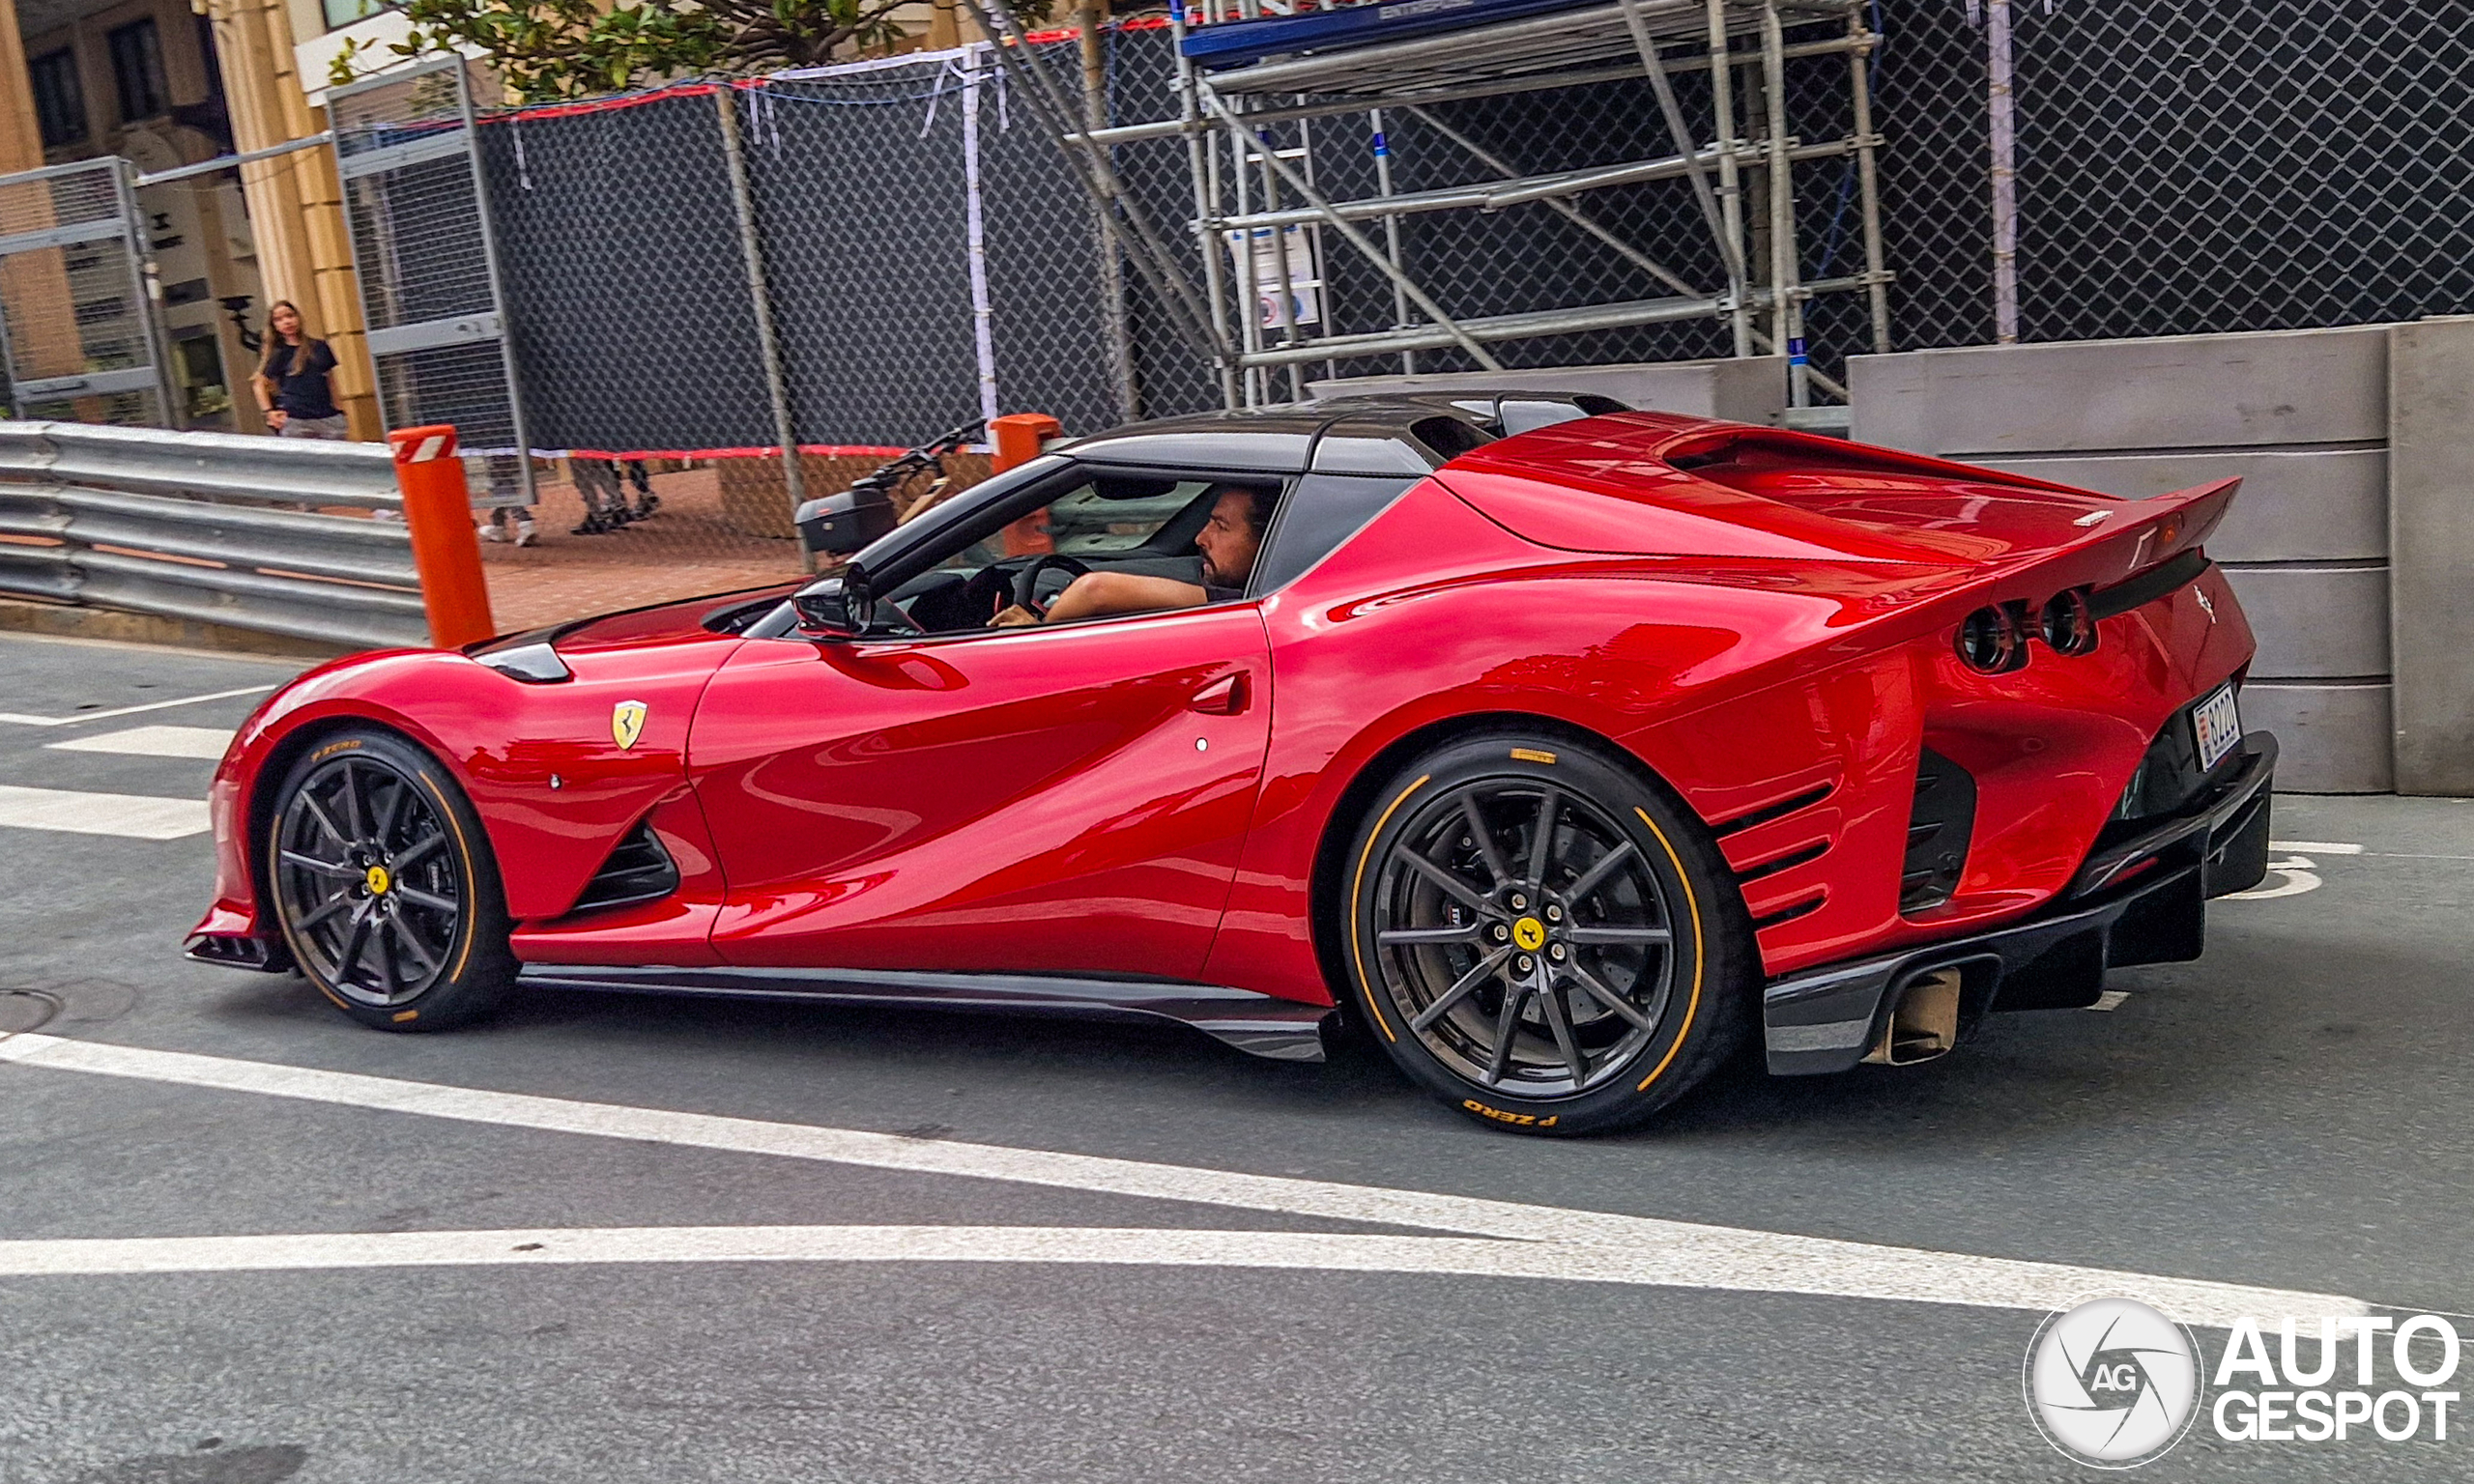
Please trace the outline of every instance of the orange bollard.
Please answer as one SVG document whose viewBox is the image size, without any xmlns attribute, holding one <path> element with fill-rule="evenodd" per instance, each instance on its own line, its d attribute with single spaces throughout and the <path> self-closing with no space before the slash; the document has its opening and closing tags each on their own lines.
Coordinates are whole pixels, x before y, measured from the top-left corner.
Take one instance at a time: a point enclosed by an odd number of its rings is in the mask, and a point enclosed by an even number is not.
<svg viewBox="0 0 2474 1484">
<path fill-rule="evenodd" d="M 992 418 L 986 424 L 994 449 L 992 465 L 996 473 L 1023 465 L 1039 455 L 1045 440 L 1062 435 L 1061 425 L 1055 417 L 1041 414 L 1013 414 Z M 1008 525 L 1003 530 L 1002 549 L 1007 556 L 1052 553 L 1054 543 L 1045 528 L 1049 512 L 1043 509 Z"/>
<path fill-rule="evenodd" d="M 419 579 L 432 644 L 454 649 L 496 634 L 483 576 L 464 467 L 456 455 L 457 432 L 451 425 L 399 429 L 389 435 L 416 567 Z"/>
</svg>

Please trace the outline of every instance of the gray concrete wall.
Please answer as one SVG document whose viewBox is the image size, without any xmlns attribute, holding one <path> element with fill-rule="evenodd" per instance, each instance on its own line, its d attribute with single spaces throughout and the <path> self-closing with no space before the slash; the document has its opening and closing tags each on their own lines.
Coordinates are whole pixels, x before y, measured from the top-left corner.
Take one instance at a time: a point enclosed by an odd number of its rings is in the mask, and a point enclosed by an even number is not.
<svg viewBox="0 0 2474 1484">
<path fill-rule="evenodd" d="M 1850 359 L 1854 439 L 1977 463 L 2138 499 L 2240 474 L 2246 486 L 2207 550 L 2225 568 L 2260 641 L 2245 699 L 2246 724 L 2275 729 L 2284 748 L 2280 786 L 2305 791 L 2383 792 L 2399 785 L 2392 742 L 2390 326 L 2317 330 L 1942 350 Z"/>
<path fill-rule="evenodd" d="M 2400 792 L 2474 796 L 2474 318 L 2456 317 L 2395 327 L 2390 363 L 2390 550 L 2395 554 L 2391 588 L 2396 693 L 2394 728 L 2397 782 Z"/>
<path fill-rule="evenodd" d="M 1758 423 L 1773 422 L 1786 402 L 1787 369 L 1784 357 L 1761 357 L 1482 372 L 1366 377 L 1309 382 L 1309 392 L 1316 397 L 1412 391 L 1440 392 L 1512 390 L 1596 394 L 1610 397 L 1635 408 Z"/>
</svg>

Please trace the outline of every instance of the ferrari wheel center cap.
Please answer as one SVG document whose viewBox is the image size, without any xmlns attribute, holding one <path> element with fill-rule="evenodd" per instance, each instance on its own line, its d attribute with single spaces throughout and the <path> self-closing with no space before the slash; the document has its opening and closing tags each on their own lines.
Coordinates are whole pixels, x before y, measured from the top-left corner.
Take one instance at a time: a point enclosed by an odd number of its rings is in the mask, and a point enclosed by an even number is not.
<svg viewBox="0 0 2474 1484">
<path fill-rule="evenodd" d="M 391 886 L 391 876 L 385 866 L 373 864 L 367 868 L 365 878 L 366 885 L 372 896 L 382 896 L 388 892 Z"/>
<path fill-rule="evenodd" d="M 1546 938 L 1546 929 L 1538 918 L 1525 916 L 1515 922 L 1512 928 L 1513 941 L 1524 952 L 1534 952 L 1542 947 Z"/>
</svg>

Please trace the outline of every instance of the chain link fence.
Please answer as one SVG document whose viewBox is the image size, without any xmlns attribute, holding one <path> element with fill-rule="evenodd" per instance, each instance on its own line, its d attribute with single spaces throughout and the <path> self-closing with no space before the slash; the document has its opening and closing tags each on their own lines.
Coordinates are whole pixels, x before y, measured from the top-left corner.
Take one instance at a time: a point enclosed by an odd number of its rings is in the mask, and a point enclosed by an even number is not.
<svg viewBox="0 0 2474 1484">
<path fill-rule="evenodd" d="M 331 91 L 331 120 L 386 421 L 459 425 L 484 517 L 499 616 L 511 625 L 798 574 L 791 506 L 957 424 L 1003 412 L 1050 412 L 1072 433 L 1221 406 L 1223 383 L 1140 272 L 1112 270 L 1101 222 L 1016 71 L 981 45 L 553 106 L 497 110 L 485 75 L 444 62 Z M 2458 312 L 2474 300 L 2474 31 L 2456 8 L 2311 0 L 2011 0 L 2017 150 L 2019 335 L 2050 340 L 2300 328 Z M 1784 65 L 1800 280 L 1849 280 L 1865 271 L 1853 131 L 1852 64 L 1872 89 L 1893 347 L 1980 344 L 1997 338 L 1986 0 L 1863 0 L 1854 14 L 1882 42 L 1859 61 L 1817 47 Z M 160 422 L 158 354 L 144 324 L 142 269 L 109 166 L 0 181 L 0 320 L 19 392 L 98 377 L 74 400 L 39 400 L 20 414 Z M 1400 266 L 1456 318 L 1719 290 L 1727 276 L 1687 182 L 1678 177 L 1492 211 L 1458 207 L 1397 219 Z M 1294 157 L 1327 199 L 1361 199 L 1660 157 L 1673 147 L 1647 81 L 1617 80 L 1275 125 L 1261 142 Z M 1225 210 L 1240 166 L 1224 134 L 1115 142 L 1108 160 L 1200 296 L 1207 254 L 1235 282 L 1235 255 L 1193 231 L 1213 178 Z M 1157 18 L 1114 23 L 1100 47 L 1098 116 L 1110 127 L 1175 119 L 1180 106 L 1172 31 Z M 1496 344 L 1511 368 L 1714 357 L 1730 350 L 1725 320 L 1706 318 Z M 1327 328 L 1381 332 L 1417 318 L 1390 278 L 1327 227 L 1305 228 Z M 1805 332 L 1821 371 L 1876 346 L 1865 294 L 1813 297 Z M 1473 369 L 1450 348 L 1308 362 L 1297 378 Z M 1051 33 L 1032 43 L 1048 75 L 1083 106 L 1079 40 Z M 1735 136 L 1762 140 L 1769 109 L 1753 67 L 1738 71 Z M 1766 160 L 1744 169 L 1754 273 L 1767 258 Z M 1684 115 L 1708 121 L 1710 73 L 1687 67 L 1672 78 Z"/>
</svg>

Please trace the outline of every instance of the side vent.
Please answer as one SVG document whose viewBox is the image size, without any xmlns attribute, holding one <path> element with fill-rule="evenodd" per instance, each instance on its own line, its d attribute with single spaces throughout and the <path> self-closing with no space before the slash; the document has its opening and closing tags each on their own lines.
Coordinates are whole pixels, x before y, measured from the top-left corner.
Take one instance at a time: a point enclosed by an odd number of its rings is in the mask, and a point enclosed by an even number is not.
<svg viewBox="0 0 2474 1484">
<path fill-rule="evenodd" d="M 1901 913 L 1913 913 L 1942 905 L 1954 895 L 1966 863 L 1976 803 L 1976 788 L 1971 774 L 1952 760 L 1927 748 L 1921 752 L 1903 868 L 1900 903 Z"/>
<path fill-rule="evenodd" d="M 606 909 L 659 899 L 676 891 L 680 883 L 678 870 L 647 822 L 640 821 L 616 848 L 587 885 L 572 911 L 579 912 Z"/>
</svg>

